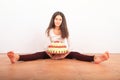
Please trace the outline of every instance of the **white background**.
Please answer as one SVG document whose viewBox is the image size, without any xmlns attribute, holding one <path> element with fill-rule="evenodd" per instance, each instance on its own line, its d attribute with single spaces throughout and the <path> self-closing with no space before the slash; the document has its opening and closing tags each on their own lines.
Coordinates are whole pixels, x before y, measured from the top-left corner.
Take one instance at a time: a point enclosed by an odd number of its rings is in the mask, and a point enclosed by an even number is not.
<svg viewBox="0 0 120 80">
<path fill-rule="evenodd" d="M 101 53 L 107 50 L 111 53 L 120 53 L 120 1 L 118 0 L 0 0 L 0 53 L 5 53 L 12 50 L 18 53 L 33 53 L 35 52 L 44 50 L 45 38 L 45 31 L 48 26 L 49 23 L 52 15 L 55 11 L 61 11 L 65 14 L 70 34 L 71 44 L 72 49 L 78 51 L 82 53 Z"/>
</svg>

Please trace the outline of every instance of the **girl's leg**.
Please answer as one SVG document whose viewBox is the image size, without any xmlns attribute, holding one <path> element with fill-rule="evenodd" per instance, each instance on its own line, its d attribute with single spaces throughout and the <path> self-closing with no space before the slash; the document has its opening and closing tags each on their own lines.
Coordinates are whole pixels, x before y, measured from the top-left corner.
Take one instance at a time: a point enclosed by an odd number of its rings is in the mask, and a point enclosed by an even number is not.
<svg viewBox="0 0 120 80">
<path fill-rule="evenodd" d="M 71 59 L 75 59 L 83 61 L 85 61 L 89 62 L 94 61 L 94 54 L 93 56 L 82 54 L 81 54 L 77 52 L 70 52 L 66 57 L 66 58 Z"/>
<path fill-rule="evenodd" d="M 8 56 L 11 62 L 11 63 L 15 63 L 17 61 L 29 61 L 39 59 L 45 59 L 50 58 L 45 51 L 41 52 L 39 52 L 32 54 L 19 55 L 14 53 L 14 52 L 11 51 L 7 53 Z"/>
<path fill-rule="evenodd" d="M 37 52 L 32 54 L 20 55 L 19 54 L 20 57 L 18 61 L 28 61 L 40 59 L 45 59 L 50 58 L 45 51 L 41 52 Z"/>
<path fill-rule="evenodd" d="M 68 55 L 65 57 L 71 59 L 74 58 L 78 60 L 91 62 L 94 61 L 94 63 L 98 64 L 104 61 L 109 59 L 109 52 L 106 51 L 106 52 L 98 56 L 94 55 L 93 56 L 81 54 L 77 52 L 70 52 L 69 55 Z"/>
</svg>

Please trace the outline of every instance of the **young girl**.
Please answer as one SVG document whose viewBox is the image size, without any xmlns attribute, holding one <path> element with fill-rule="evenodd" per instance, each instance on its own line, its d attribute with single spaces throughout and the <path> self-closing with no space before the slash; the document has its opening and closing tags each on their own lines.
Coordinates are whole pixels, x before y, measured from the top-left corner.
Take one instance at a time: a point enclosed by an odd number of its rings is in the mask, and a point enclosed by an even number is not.
<svg viewBox="0 0 120 80">
<path fill-rule="evenodd" d="M 63 13 L 58 11 L 54 13 L 52 17 L 49 25 L 46 31 L 47 35 L 48 39 L 49 37 L 49 42 L 56 41 L 61 41 L 65 43 L 69 51 L 67 54 L 63 54 L 62 57 L 58 57 L 60 56 L 58 55 L 52 59 L 59 59 L 63 58 L 72 59 L 76 59 L 82 61 L 93 62 L 97 64 L 102 62 L 106 60 L 108 60 L 109 56 L 109 53 L 107 51 L 104 53 L 98 56 L 94 55 L 90 55 L 80 54 L 79 52 L 71 51 L 69 49 L 69 42 L 68 37 L 69 39 L 69 33 L 67 27 L 66 19 Z M 18 61 L 28 61 L 40 59 L 48 59 L 52 57 L 51 55 L 47 53 L 47 49 L 46 51 L 37 52 L 33 54 L 26 54 L 22 55 L 16 54 L 15 53 L 11 51 L 7 53 L 7 55 L 9 58 L 12 64 Z"/>
</svg>

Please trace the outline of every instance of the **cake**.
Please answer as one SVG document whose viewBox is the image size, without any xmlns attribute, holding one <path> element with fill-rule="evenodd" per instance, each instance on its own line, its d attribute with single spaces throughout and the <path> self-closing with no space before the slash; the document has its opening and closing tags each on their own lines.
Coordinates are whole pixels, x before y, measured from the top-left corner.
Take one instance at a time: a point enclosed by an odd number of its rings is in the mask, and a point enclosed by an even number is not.
<svg viewBox="0 0 120 80">
<path fill-rule="evenodd" d="M 48 48 L 47 52 L 50 54 L 64 54 L 68 53 L 68 50 L 66 46 L 63 42 L 55 41 L 54 42 L 50 42 L 52 43 L 48 46 Z"/>
</svg>

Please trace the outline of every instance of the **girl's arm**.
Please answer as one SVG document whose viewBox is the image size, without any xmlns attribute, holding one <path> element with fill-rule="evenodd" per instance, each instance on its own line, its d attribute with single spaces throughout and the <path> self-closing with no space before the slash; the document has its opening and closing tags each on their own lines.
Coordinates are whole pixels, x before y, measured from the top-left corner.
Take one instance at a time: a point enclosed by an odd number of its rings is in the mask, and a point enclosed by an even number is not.
<svg viewBox="0 0 120 80">
<path fill-rule="evenodd" d="M 71 49 L 70 44 L 70 40 L 66 38 L 65 38 L 64 42 L 67 47 L 67 48 L 70 52 Z"/>
<path fill-rule="evenodd" d="M 45 39 L 44 50 L 47 50 L 49 44 L 51 43 L 50 38 L 46 36 Z"/>
</svg>

